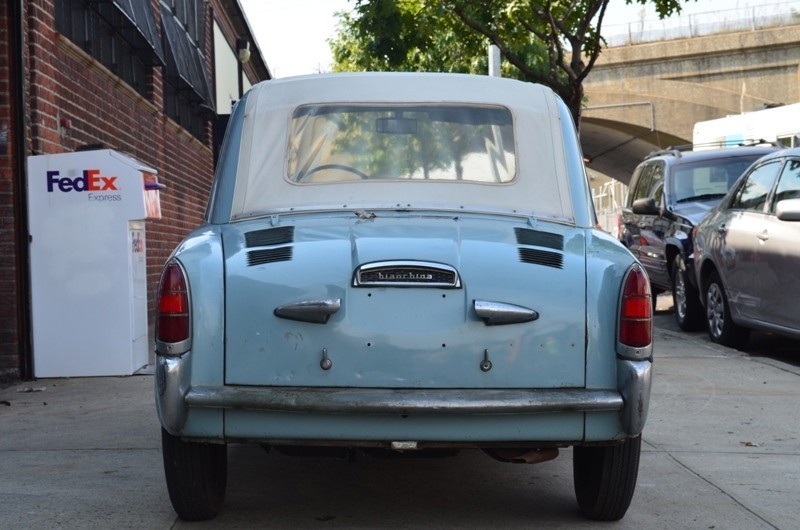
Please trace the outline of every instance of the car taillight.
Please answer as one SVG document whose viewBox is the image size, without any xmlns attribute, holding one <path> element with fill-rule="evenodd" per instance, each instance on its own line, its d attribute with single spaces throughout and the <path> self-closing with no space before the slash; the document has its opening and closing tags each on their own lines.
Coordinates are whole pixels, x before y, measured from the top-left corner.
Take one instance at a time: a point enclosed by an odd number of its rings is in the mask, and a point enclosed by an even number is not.
<svg viewBox="0 0 800 530">
<path fill-rule="evenodd" d="M 650 355 L 638 349 L 650 346 L 652 342 L 652 297 L 648 278 L 641 266 L 637 264 L 629 270 L 624 282 L 621 298 L 619 317 L 618 341 L 624 347 L 634 349 L 625 355 L 626 357 L 639 358 Z"/>
<path fill-rule="evenodd" d="M 159 289 L 156 340 L 163 343 L 176 343 L 188 340 L 190 336 L 189 296 L 185 276 L 182 268 L 175 260 L 166 265 L 162 274 Z M 179 353 L 177 352 L 161 352 L 165 353 Z"/>
</svg>

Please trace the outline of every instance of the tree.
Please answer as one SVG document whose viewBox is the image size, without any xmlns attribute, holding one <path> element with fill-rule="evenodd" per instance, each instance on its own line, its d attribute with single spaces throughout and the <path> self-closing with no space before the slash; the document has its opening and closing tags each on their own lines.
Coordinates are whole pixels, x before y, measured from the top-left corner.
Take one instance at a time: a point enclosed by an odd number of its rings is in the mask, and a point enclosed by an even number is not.
<svg viewBox="0 0 800 530">
<path fill-rule="evenodd" d="M 584 96 L 583 82 L 595 64 L 604 46 L 601 30 L 609 0 L 356 0 L 354 10 L 340 13 L 336 37 L 330 42 L 336 71 L 385 70 L 483 73 L 487 71 L 486 43 L 497 45 L 504 60 L 502 75 L 549 86 L 567 103 L 578 125 Z M 680 0 L 626 0 L 627 4 L 652 2 L 661 18 L 681 11 Z"/>
</svg>

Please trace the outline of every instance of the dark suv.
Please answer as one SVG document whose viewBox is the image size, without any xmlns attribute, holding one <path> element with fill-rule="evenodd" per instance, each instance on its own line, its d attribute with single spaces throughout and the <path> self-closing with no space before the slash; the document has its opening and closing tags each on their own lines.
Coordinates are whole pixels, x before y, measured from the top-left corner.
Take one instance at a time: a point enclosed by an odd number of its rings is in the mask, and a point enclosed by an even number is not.
<svg viewBox="0 0 800 530">
<path fill-rule="evenodd" d="M 630 182 L 628 198 L 622 212 L 620 239 L 641 262 L 649 274 L 653 293 L 672 291 L 676 320 L 681 329 L 687 331 L 701 329 L 705 324 L 692 265 L 692 229 L 708 210 L 717 204 L 742 173 L 761 156 L 779 148 L 771 145 L 759 145 L 695 151 L 673 148 L 651 153 L 634 171 Z"/>
</svg>

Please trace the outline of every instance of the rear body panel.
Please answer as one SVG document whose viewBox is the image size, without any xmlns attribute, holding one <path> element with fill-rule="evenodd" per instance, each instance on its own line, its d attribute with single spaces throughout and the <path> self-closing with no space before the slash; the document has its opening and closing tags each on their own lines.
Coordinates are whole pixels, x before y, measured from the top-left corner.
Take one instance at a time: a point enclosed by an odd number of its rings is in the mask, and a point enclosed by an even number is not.
<svg viewBox="0 0 800 530">
<path fill-rule="evenodd" d="M 355 216 L 301 217 L 293 220 L 294 241 L 273 248 L 291 248 L 291 259 L 248 266 L 248 255 L 268 247 L 247 248 L 245 233 L 270 229 L 266 222 L 232 224 L 223 231 L 227 276 L 226 306 L 229 316 L 226 332 L 226 383 L 240 385 L 388 387 L 405 388 L 546 388 L 583 387 L 585 383 L 585 245 L 582 231 L 552 224 L 543 232 L 564 240 L 563 250 L 519 243 L 515 229 L 536 233 L 519 220 L 509 218 L 385 215 L 363 222 Z M 412 261 L 447 265 L 458 271 L 461 286 L 456 288 L 353 286 L 354 273 L 359 266 L 384 261 Z M 533 309 L 540 317 L 532 322 L 490 327 L 474 313 L 474 300 L 493 301 Z M 341 308 L 324 324 L 297 321 L 276 316 L 275 309 L 282 305 L 323 299 L 340 301 Z M 562 266 L 520 258 L 532 252 L 554 257 Z M 322 369 L 323 350 L 332 364 L 331 369 Z M 482 371 L 481 362 L 488 357 L 493 367 Z"/>
</svg>

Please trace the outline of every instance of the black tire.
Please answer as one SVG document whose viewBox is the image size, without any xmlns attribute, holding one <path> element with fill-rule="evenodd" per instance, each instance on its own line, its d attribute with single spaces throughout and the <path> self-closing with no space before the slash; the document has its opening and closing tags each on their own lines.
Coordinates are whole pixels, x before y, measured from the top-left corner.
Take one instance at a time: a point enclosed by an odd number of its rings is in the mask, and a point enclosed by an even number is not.
<svg viewBox="0 0 800 530">
<path fill-rule="evenodd" d="M 174 509 L 180 518 L 186 521 L 198 521 L 211 519 L 219 513 L 225 497 L 227 474 L 227 446 L 223 444 L 188 442 L 170 434 L 162 428 L 162 451 L 166 479 L 169 495 Z"/>
<path fill-rule="evenodd" d="M 702 330 L 706 323 L 701 302 L 699 293 L 691 283 L 688 277 L 684 261 L 681 255 L 677 254 L 673 261 L 673 271 L 671 280 L 674 311 L 676 321 L 681 330 L 686 331 L 695 331 Z"/>
<path fill-rule="evenodd" d="M 714 271 L 710 275 L 706 284 L 706 292 L 705 296 L 706 306 L 706 316 L 709 336 L 711 341 L 728 347 L 741 348 L 745 347 L 749 338 L 750 331 L 735 324 L 732 320 L 726 293 L 718 273 Z"/>
<path fill-rule="evenodd" d="M 637 481 L 641 446 L 641 436 L 627 439 L 623 444 L 608 446 L 576 446 L 573 450 L 573 467 L 574 485 L 577 501 L 582 515 L 589 519 L 599 521 L 617 521 L 624 516 L 630 505 Z"/>
</svg>

